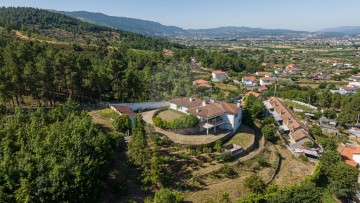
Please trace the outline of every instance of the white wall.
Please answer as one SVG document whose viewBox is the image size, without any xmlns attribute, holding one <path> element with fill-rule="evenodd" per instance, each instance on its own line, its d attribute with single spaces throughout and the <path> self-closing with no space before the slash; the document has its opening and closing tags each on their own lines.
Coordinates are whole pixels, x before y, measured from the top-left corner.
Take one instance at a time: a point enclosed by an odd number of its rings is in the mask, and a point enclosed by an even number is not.
<svg viewBox="0 0 360 203">
<path fill-rule="evenodd" d="M 149 102 L 131 103 L 111 103 L 108 105 L 119 106 L 126 106 L 130 108 L 131 110 L 136 111 L 140 109 L 144 110 L 151 109 L 155 109 L 169 107 L 170 105 L 170 103 L 166 101 L 162 101 L 164 102 Z"/>
<path fill-rule="evenodd" d="M 360 163 L 360 154 L 353 154 L 353 159 L 356 163 Z"/>
<path fill-rule="evenodd" d="M 170 103 L 170 108 L 174 110 L 177 110 L 177 105 L 176 104 Z"/>
</svg>

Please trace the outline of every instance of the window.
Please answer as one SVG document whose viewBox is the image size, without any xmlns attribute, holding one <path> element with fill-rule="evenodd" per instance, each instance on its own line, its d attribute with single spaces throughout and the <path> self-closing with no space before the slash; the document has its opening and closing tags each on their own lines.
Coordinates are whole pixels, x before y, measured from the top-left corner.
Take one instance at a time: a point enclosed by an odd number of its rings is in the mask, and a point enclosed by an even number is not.
<svg viewBox="0 0 360 203">
<path fill-rule="evenodd" d="M 237 112 L 235 115 L 235 118 L 237 118 L 238 114 Z"/>
</svg>

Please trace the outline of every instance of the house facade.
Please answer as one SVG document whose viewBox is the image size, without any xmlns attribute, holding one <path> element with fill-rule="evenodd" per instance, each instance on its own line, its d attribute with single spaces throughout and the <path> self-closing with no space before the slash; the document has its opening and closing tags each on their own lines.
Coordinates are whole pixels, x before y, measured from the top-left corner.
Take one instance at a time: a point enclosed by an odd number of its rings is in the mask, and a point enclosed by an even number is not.
<svg viewBox="0 0 360 203">
<path fill-rule="evenodd" d="M 227 77 L 228 79 L 228 74 L 225 72 L 220 70 L 216 70 L 212 72 L 212 81 L 215 82 L 220 82 L 226 79 Z"/>
<path fill-rule="evenodd" d="M 181 99 L 174 99 L 170 101 L 170 108 L 174 110 L 180 111 L 187 114 L 191 114 L 195 115 L 199 118 L 200 122 L 200 131 L 209 133 L 214 132 L 218 129 L 222 129 L 229 130 L 235 132 L 241 124 L 242 120 L 242 109 L 239 104 L 231 104 L 222 102 L 212 101 L 209 102 L 198 99 L 190 98 L 185 98 Z"/>
<path fill-rule="evenodd" d="M 242 78 L 242 83 L 246 85 L 257 86 L 258 86 L 257 81 L 256 83 L 256 78 L 253 76 L 246 76 Z"/>
<path fill-rule="evenodd" d="M 352 94 L 356 93 L 359 88 L 354 86 L 344 86 L 340 88 L 339 91 L 340 94 Z"/>
<path fill-rule="evenodd" d="M 272 78 L 268 77 L 264 77 L 260 79 L 260 85 L 263 86 L 270 85 L 274 83 L 276 81 Z"/>
</svg>

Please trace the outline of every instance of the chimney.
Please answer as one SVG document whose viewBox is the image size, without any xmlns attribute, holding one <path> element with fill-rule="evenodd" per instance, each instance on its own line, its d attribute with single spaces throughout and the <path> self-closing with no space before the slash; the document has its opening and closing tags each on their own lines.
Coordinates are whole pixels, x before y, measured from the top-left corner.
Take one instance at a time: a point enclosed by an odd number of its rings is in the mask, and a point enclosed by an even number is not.
<svg viewBox="0 0 360 203">
<path fill-rule="evenodd" d="M 199 113 L 200 111 L 200 109 L 198 108 L 196 108 L 196 113 Z"/>
<path fill-rule="evenodd" d="M 238 104 L 237 102 L 237 106 L 240 107 L 240 101 Z"/>
<path fill-rule="evenodd" d="M 191 96 L 189 99 L 190 103 L 191 102 L 194 100 Z"/>
<path fill-rule="evenodd" d="M 203 100 L 202 105 L 202 106 L 206 106 L 206 104 L 207 104 L 205 100 Z"/>
</svg>

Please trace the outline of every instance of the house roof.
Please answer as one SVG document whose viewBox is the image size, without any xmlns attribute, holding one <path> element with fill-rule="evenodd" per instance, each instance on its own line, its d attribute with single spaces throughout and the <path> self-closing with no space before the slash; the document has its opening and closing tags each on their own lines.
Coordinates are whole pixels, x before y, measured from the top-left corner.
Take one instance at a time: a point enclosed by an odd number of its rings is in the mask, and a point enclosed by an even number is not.
<svg viewBox="0 0 360 203">
<path fill-rule="evenodd" d="M 259 91 L 267 91 L 269 89 L 265 86 L 262 86 L 258 87 Z"/>
<path fill-rule="evenodd" d="M 344 90 L 348 90 L 346 91 L 351 90 L 355 90 L 359 89 L 359 88 L 348 86 L 347 86 L 340 87 Z"/>
<path fill-rule="evenodd" d="M 307 133 L 309 132 L 307 132 L 303 129 L 301 128 L 297 130 L 296 131 L 291 133 L 290 136 L 295 140 L 293 141 L 297 142 L 305 138 L 307 138 L 311 140 L 312 140 L 311 136 Z"/>
<path fill-rule="evenodd" d="M 221 70 L 215 70 L 211 72 L 214 74 L 225 74 L 227 73 Z"/>
<path fill-rule="evenodd" d="M 302 70 L 298 68 L 286 67 L 286 70 L 290 71 L 297 70 Z"/>
<path fill-rule="evenodd" d="M 204 105 L 194 108 L 189 109 L 187 112 L 198 116 L 206 118 L 210 118 L 221 115 L 225 113 L 234 114 L 240 110 L 242 108 L 236 104 L 232 104 L 221 102 L 210 102 L 205 105 Z"/>
<path fill-rule="evenodd" d="M 293 113 L 280 99 L 276 97 L 273 97 L 268 100 L 273 107 L 274 107 L 274 111 L 277 112 L 282 119 L 284 123 L 290 130 L 290 131 L 294 132 L 298 129 L 302 128 L 306 131 L 308 130 L 306 126 L 301 122 L 298 119 Z"/>
<path fill-rule="evenodd" d="M 204 83 L 210 83 L 208 81 L 201 79 L 197 79 L 199 80 L 194 80 L 193 83 L 201 84 Z"/>
<path fill-rule="evenodd" d="M 298 68 L 298 65 L 296 64 L 289 64 L 285 67 L 288 68 Z"/>
<path fill-rule="evenodd" d="M 117 110 L 116 111 L 120 113 L 120 114 L 124 114 L 130 116 L 136 116 L 136 113 L 132 111 L 129 107 L 125 106 L 120 106 L 112 105 L 113 108 Z"/>
<path fill-rule="evenodd" d="M 251 94 L 255 96 L 255 97 L 259 97 L 262 95 L 260 93 L 249 91 L 251 92 L 246 93 L 246 96 L 249 96 Z"/>
<path fill-rule="evenodd" d="M 208 88 L 212 87 L 212 86 L 206 83 L 198 83 L 198 87 L 208 87 Z"/>
<path fill-rule="evenodd" d="M 355 167 L 357 164 L 352 158 L 355 151 L 358 151 L 360 149 L 358 146 L 358 148 L 347 146 L 340 146 L 338 149 L 338 151 L 340 154 L 343 161 L 348 164 Z"/>
<path fill-rule="evenodd" d="M 243 79 L 245 80 L 256 81 L 256 78 L 253 76 L 244 76 Z"/>
<path fill-rule="evenodd" d="M 272 74 L 270 72 L 256 72 L 257 75 L 263 75 Z"/>
<path fill-rule="evenodd" d="M 197 99 L 186 97 L 187 98 L 177 99 L 170 100 L 170 103 L 176 104 L 176 105 L 185 107 L 189 109 L 191 108 L 195 108 L 202 105 L 203 104 L 203 100 Z"/>
<path fill-rule="evenodd" d="M 259 80 L 264 80 L 262 81 L 266 80 L 273 81 L 275 79 L 268 77 L 264 77 Z"/>
</svg>

